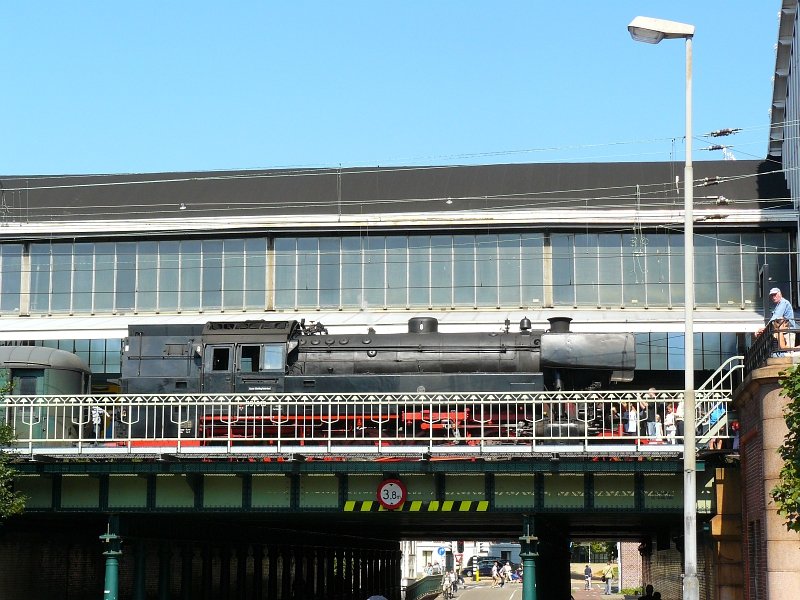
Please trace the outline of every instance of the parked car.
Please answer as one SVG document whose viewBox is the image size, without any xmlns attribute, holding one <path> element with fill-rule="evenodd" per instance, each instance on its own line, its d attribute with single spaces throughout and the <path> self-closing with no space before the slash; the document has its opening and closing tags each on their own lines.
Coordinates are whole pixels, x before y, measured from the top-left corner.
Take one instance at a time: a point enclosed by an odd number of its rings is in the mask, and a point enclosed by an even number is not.
<svg viewBox="0 0 800 600">
<path fill-rule="evenodd" d="M 479 575 L 482 577 L 491 577 L 493 563 L 498 562 L 504 564 L 499 557 L 478 557 L 478 563 Z M 470 560 L 461 570 L 462 577 L 474 577 L 474 560 Z"/>
</svg>

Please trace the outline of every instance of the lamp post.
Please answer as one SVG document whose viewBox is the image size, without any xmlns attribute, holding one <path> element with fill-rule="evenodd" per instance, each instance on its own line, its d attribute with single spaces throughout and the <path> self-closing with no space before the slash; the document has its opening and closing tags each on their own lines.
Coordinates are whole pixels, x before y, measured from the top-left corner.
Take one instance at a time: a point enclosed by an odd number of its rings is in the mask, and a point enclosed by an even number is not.
<svg viewBox="0 0 800 600">
<path fill-rule="evenodd" d="M 660 19 L 638 16 L 629 24 L 628 29 L 634 40 L 657 45 L 662 39 L 685 39 L 686 55 L 686 123 L 685 127 L 686 145 L 684 181 L 684 277 L 685 281 L 684 340 L 684 445 L 683 457 L 684 477 L 684 569 L 683 600 L 699 600 L 699 586 L 697 574 L 696 489 L 696 457 L 694 368 L 693 319 L 694 295 L 693 193 L 692 140 L 692 40 L 695 30 L 694 25 Z"/>
</svg>

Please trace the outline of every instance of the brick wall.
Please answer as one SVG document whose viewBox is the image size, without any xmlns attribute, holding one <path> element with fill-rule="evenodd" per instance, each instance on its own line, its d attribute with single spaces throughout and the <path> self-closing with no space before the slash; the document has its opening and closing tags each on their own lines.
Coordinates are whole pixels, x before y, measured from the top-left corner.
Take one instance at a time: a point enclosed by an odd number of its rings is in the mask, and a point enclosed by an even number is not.
<svg viewBox="0 0 800 600">
<path fill-rule="evenodd" d="M 3 559 L 0 563 L 0 599 L 46 600 L 96 600 L 103 597 L 104 566 L 101 554 L 102 550 L 99 540 L 76 539 L 60 535 L 33 532 L 23 537 L 18 535 L 0 537 L 0 555 Z"/>
<path fill-rule="evenodd" d="M 763 418 L 761 408 L 762 404 L 757 398 L 739 405 L 739 414 L 741 429 L 740 449 L 742 481 L 752 483 L 743 486 L 742 513 L 744 573 L 744 595 L 751 600 L 762 600 L 767 598 L 766 579 L 766 544 L 763 519 L 765 512 L 765 491 L 762 482 L 764 481 L 763 450 Z M 760 482 L 753 486 L 752 482 Z"/>
<path fill-rule="evenodd" d="M 661 592 L 662 600 L 681 600 L 683 596 L 683 580 L 684 560 L 682 552 L 676 547 L 675 542 L 671 541 L 669 550 L 653 550 L 649 557 L 645 556 L 642 560 L 642 584 L 652 584 L 655 591 Z M 699 600 L 714 600 L 714 569 L 715 557 L 714 545 L 703 536 L 698 536 L 698 556 L 697 561 L 699 592 Z"/>
<path fill-rule="evenodd" d="M 628 588 L 641 588 L 642 584 L 645 583 L 642 570 L 643 564 L 642 558 L 639 549 L 639 542 L 620 542 L 620 548 L 621 570 L 621 586 L 623 589 Z"/>
</svg>

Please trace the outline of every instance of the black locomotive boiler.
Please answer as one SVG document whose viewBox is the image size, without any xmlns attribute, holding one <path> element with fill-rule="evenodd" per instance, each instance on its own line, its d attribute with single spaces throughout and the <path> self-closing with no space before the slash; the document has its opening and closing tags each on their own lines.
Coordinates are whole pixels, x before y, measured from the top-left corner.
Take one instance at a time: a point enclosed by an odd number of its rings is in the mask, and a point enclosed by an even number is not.
<svg viewBox="0 0 800 600">
<path fill-rule="evenodd" d="M 140 415 L 131 422 L 132 438 L 176 437 L 177 431 L 188 437 L 242 437 L 260 440 L 271 439 L 271 424 L 294 425 L 298 436 L 307 436 L 314 427 L 332 423 L 333 412 L 344 436 L 352 428 L 376 422 L 374 404 L 347 403 L 346 394 L 495 393 L 601 389 L 616 381 L 631 381 L 635 364 L 635 337 L 629 333 L 571 333 L 568 318 L 552 318 L 549 330 L 533 330 L 527 317 L 520 322 L 519 332 L 510 332 L 509 322 L 498 332 L 439 333 L 437 319 L 419 316 L 409 320 L 407 333 L 330 334 L 322 325 L 293 320 L 256 320 L 185 325 L 131 325 L 123 350 L 121 385 L 124 394 L 170 396 L 188 394 L 233 395 L 239 404 L 258 395 L 260 404 L 256 407 L 238 406 L 239 413 L 231 415 L 231 408 L 212 407 L 189 418 L 179 415 Z M 381 432 L 462 428 L 466 436 L 470 427 L 478 426 L 477 412 L 498 411 L 488 422 L 515 424 L 523 412 L 541 421 L 543 407 L 520 406 L 508 407 L 464 406 L 432 410 L 426 400 L 416 406 L 413 401 L 379 407 Z M 290 405 L 265 407 L 263 402 L 280 403 L 284 393 L 305 399 Z"/>
</svg>

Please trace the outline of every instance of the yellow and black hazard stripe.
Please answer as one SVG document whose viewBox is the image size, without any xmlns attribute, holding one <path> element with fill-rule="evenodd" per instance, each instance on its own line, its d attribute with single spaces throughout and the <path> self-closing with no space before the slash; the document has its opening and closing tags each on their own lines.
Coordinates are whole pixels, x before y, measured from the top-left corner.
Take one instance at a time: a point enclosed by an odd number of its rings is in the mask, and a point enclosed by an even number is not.
<svg viewBox="0 0 800 600">
<path fill-rule="evenodd" d="M 378 501 L 346 501 L 344 505 L 344 512 L 460 512 L 483 512 L 488 511 L 489 505 L 489 501 L 407 501 L 397 508 L 393 510 L 384 508 Z"/>
</svg>

